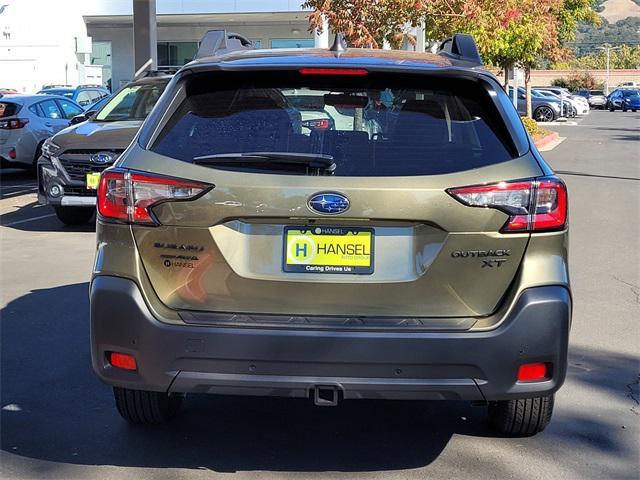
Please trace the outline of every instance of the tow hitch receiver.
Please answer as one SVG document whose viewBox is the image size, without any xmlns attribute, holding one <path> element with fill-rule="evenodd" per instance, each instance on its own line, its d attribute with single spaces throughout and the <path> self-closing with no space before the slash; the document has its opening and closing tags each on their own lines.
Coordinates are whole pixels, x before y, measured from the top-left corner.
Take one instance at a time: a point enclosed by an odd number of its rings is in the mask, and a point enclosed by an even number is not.
<svg viewBox="0 0 640 480">
<path fill-rule="evenodd" d="M 316 406 L 337 406 L 338 402 L 338 391 L 337 387 L 333 386 L 317 386 L 314 390 L 314 402 Z"/>
</svg>

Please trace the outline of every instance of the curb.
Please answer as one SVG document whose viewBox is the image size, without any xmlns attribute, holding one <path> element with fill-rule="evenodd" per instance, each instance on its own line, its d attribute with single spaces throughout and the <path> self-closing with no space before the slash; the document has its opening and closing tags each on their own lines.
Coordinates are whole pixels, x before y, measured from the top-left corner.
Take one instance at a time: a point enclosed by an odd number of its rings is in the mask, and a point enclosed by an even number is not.
<svg viewBox="0 0 640 480">
<path fill-rule="evenodd" d="M 536 147 L 540 148 L 558 139 L 559 137 L 559 133 L 557 132 L 553 132 L 548 135 L 539 139 L 538 140 L 534 142 Z"/>
</svg>

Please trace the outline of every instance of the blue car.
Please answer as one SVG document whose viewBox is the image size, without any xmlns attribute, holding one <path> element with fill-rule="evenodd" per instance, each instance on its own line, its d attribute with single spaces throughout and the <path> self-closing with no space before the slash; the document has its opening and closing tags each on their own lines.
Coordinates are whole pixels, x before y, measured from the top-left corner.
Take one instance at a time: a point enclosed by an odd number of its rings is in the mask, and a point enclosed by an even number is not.
<svg viewBox="0 0 640 480">
<path fill-rule="evenodd" d="M 100 85 L 82 85 L 75 87 L 59 85 L 50 85 L 44 87 L 38 94 L 58 95 L 63 96 L 72 100 L 81 106 L 85 110 L 103 98 L 109 96 L 111 93 L 104 87 Z"/>
<path fill-rule="evenodd" d="M 620 109 L 624 112 L 631 110 L 635 113 L 640 107 L 640 90 L 636 89 L 619 89 L 612 92 L 609 96 L 607 102 L 607 107 L 612 112 L 617 109 Z"/>
</svg>

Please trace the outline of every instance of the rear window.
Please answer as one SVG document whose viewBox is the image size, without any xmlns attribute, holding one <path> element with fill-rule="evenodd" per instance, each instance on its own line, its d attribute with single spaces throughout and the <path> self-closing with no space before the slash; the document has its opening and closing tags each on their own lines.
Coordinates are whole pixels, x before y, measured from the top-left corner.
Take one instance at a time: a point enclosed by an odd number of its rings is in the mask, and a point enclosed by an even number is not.
<svg viewBox="0 0 640 480">
<path fill-rule="evenodd" d="M 162 130 L 151 148 L 154 152 L 183 161 L 199 163 L 230 170 L 292 174 L 330 174 L 338 176 L 398 176 L 438 174 L 471 169 L 510 160 L 517 155 L 503 120 L 484 86 L 475 80 L 432 78 L 426 76 L 370 73 L 365 76 L 349 76 L 303 75 L 297 72 L 262 72 L 258 76 L 241 73 L 198 74 L 186 79 L 185 97 Z M 301 167 L 297 160 L 315 157 L 334 162 L 332 167 L 317 170 Z"/>
<path fill-rule="evenodd" d="M 21 106 L 11 102 L 0 102 L 0 118 L 10 117 L 16 115 L 20 109 Z"/>
</svg>

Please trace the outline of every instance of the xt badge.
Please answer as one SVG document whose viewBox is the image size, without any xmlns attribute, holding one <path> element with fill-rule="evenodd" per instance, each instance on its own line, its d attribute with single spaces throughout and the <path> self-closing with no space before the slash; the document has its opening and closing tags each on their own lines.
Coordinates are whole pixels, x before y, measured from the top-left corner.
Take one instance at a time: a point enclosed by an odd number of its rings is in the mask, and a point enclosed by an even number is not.
<svg viewBox="0 0 640 480">
<path fill-rule="evenodd" d="M 480 268 L 492 268 L 497 267 L 495 268 L 500 268 L 503 263 L 507 261 L 507 259 L 501 258 L 500 259 L 496 259 L 482 260 L 482 267 Z"/>
</svg>

